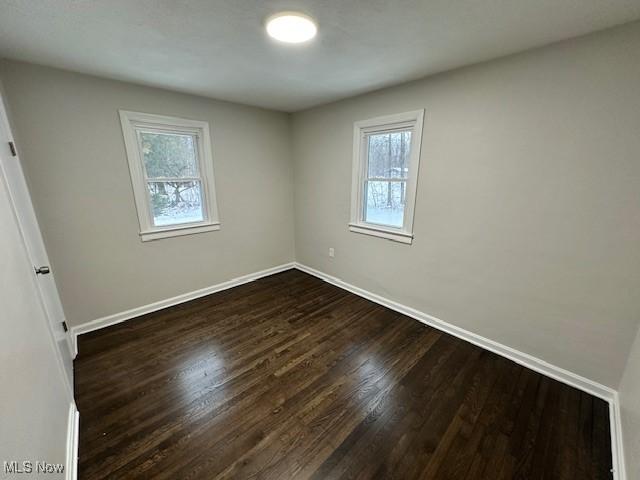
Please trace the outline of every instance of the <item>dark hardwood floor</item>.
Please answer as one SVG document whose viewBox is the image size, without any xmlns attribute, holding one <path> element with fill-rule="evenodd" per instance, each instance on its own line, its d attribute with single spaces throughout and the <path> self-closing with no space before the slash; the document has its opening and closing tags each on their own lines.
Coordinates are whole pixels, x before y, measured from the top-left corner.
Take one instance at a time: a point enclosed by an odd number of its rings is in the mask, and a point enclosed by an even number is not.
<svg viewBox="0 0 640 480">
<path fill-rule="evenodd" d="M 124 478 L 193 479 L 197 478 L 322 479 L 610 479 L 611 460 L 607 403 L 303 273 L 292 270 L 81 336 L 75 365 L 77 401 L 80 413 L 79 479 Z"/>
</svg>

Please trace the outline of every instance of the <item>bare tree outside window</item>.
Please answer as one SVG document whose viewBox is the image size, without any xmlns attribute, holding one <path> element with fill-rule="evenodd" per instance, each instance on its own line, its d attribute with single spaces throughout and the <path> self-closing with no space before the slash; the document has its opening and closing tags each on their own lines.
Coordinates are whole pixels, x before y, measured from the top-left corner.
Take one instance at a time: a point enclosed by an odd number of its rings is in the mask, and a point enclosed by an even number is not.
<svg viewBox="0 0 640 480">
<path fill-rule="evenodd" d="M 199 178 L 196 140 L 193 135 L 155 132 L 140 132 L 140 141 L 147 181 L 147 185 L 152 209 L 154 225 L 159 226 L 203 221 L 201 182 Z"/>
<path fill-rule="evenodd" d="M 364 218 L 366 222 L 397 227 L 402 227 L 405 207 L 411 143 L 411 131 L 398 131 L 386 133 L 380 133 L 369 135 L 367 139 L 368 161 L 366 173 L 365 186 Z"/>
</svg>

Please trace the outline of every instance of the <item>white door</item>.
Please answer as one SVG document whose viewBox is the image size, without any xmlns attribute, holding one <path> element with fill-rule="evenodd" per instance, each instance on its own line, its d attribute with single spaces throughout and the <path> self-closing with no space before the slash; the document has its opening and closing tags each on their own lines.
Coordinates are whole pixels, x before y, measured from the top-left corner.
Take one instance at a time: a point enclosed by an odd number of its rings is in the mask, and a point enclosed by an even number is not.
<svg viewBox="0 0 640 480">
<path fill-rule="evenodd" d="M 4 175 L 27 252 L 33 266 L 32 274 L 36 277 L 39 290 L 39 300 L 42 304 L 48 320 L 50 331 L 55 342 L 60 362 L 64 370 L 68 389 L 73 395 L 73 358 L 75 354 L 70 335 L 65 330 L 65 316 L 58 293 L 54 277 L 54 273 L 51 268 L 21 166 L 18 154 L 10 129 L 3 99 L 0 96 L 0 167 Z"/>
</svg>

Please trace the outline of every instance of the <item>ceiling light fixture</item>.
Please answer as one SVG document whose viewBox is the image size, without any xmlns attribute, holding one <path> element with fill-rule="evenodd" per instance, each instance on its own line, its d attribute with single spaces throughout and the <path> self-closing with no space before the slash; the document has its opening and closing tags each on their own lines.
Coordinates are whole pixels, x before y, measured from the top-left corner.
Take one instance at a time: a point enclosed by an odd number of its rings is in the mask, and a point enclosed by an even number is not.
<svg viewBox="0 0 640 480">
<path fill-rule="evenodd" d="M 288 43 L 303 43 L 315 37 L 317 30 L 317 26 L 312 18 L 301 13 L 295 12 L 281 12 L 268 18 L 266 22 L 266 29 L 268 34 L 272 37 L 280 41 Z"/>
</svg>

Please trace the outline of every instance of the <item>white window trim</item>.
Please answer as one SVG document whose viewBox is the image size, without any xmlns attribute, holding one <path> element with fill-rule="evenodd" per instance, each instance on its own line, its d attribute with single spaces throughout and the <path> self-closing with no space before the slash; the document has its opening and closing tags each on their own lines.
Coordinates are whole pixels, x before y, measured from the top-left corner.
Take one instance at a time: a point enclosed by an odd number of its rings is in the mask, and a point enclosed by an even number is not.
<svg viewBox="0 0 640 480">
<path fill-rule="evenodd" d="M 139 234 L 142 241 L 147 241 L 176 236 L 219 230 L 220 226 L 215 190 L 210 130 L 207 122 L 160 115 L 120 110 L 120 117 L 138 217 L 140 228 Z M 150 208 L 144 171 L 143 161 L 140 155 L 136 129 L 145 127 L 179 133 L 187 133 L 195 136 L 197 140 L 199 170 L 202 181 L 203 210 L 204 220 L 200 222 L 195 222 L 178 225 L 162 226 L 154 226 Z"/>
<path fill-rule="evenodd" d="M 422 136 L 424 113 L 424 109 L 402 113 L 384 116 L 356 122 L 354 124 L 353 164 L 352 181 L 351 214 L 349 229 L 352 232 L 376 236 L 411 245 L 413 238 L 413 226 L 416 194 Z M 412 129 L 412 134 L 403 226 L 398 228 L 370 223 L 364 221 L 364 208 L 363 189 L 367 166 L 367 160 L 366 135 L 374 133 L 399 129 Z"/>
</svg>

